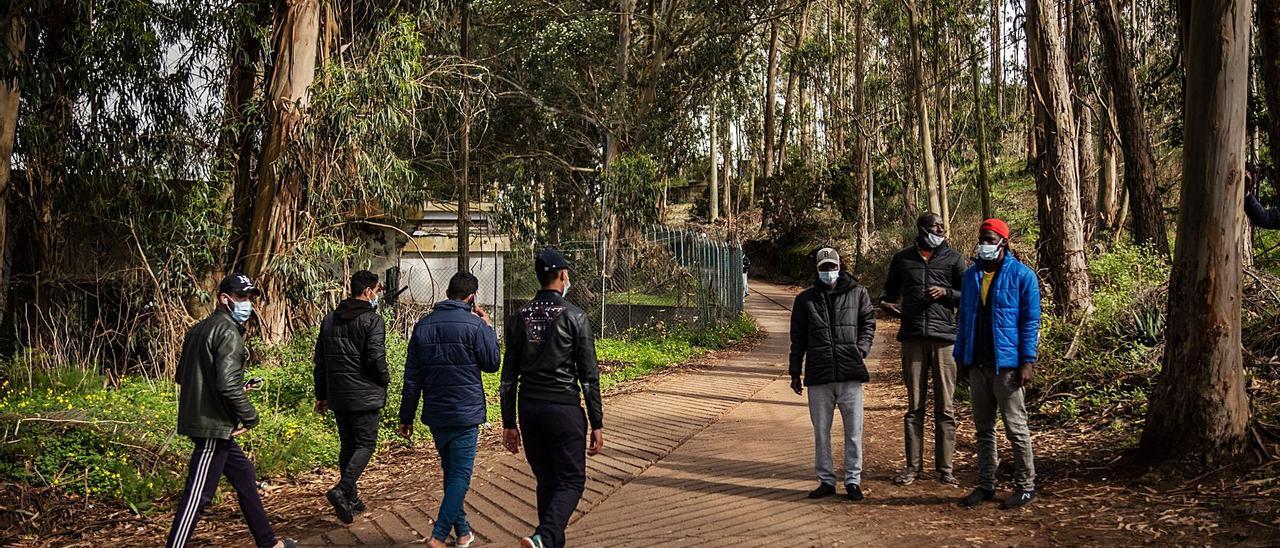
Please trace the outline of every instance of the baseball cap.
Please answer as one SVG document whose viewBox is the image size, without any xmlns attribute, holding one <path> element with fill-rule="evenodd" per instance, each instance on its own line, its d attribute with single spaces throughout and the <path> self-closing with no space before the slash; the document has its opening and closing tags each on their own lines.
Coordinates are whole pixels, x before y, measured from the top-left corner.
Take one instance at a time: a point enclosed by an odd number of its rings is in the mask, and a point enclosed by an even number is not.
<svg viewBox="0 0 1280 548">
<path fill-rule="evenodd" d="M 831 263 L 832 264 L 840 265 L 840 259 L 838 253 L 835 249 L 828 247 L 818 250 L 816 257 L 817 266 L 820 267 L 825 264 Z"/>
<path fill-rule="evenodd" d="M 244 295 L 248 295 L 257 296 L 261 295 L 261 290 L 256 287 L 248 276 L 240 273 L 232 273 L 223 278 L 219 285 L 218 290 L 219 294 L 226 294 L 239 296 Z"/>
<path fill-rule="evenodd" d="M 571 265 L 557 249 L 548 246 L 538 253 L 535 263 L 536 273 L 552 272 L 562 270 L 572 270 Z"/>
<path fill-rule="evenodd" d="M 1007 224 L 1003 220 L 996 218 L 986 219 L 980 226 L 979 233 L 983 230 L 991 230 L 1000 236 L 1005 239 L 1009 239 L 1010 230 Z"/>
</svg>

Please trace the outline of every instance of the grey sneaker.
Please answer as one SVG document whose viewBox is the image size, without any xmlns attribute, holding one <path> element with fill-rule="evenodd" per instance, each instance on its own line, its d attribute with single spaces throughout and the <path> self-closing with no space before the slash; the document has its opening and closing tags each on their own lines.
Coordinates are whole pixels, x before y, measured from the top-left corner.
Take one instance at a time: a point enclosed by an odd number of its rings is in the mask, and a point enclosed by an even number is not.
<svg viewBox="0 0 1280 548">
<path fill-rule="evenodd" d="M 1036 494 L 1034 490 L 1018 490 L 1002 503 L 1000 509 L 1005 510 L 1014 509 L 1023 507 L 1029 504 L 1036 498 Z"/>
<path fill-rule="evenodd" d="M 947 473 L 940 473 L 938 479 L 939 483 L 950 486 L 956 487 L 960 486 L 960 481 L 956 477 L 951 474 Z"/>
<path fill-rule="evenodd" d="M 914 483 L 918 476 L 917 472 L 912 468 L 906 468 L 894 481 L 895 484 L 901 486 L 907 486 Z"/>
</svg>

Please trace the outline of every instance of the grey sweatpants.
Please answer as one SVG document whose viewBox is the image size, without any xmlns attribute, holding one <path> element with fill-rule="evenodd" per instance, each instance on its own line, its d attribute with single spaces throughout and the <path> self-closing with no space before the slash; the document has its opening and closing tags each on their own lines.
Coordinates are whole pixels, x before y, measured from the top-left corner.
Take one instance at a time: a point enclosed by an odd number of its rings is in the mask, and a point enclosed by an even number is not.
<svg viewBox="0 0 1280 548">
<path fill-rule="evenodd" d="M 912 339 L 902 342 L 902 357 L 903 377 L 907 388 L 908 408 L 904 416 L 904 435 L 907 466 L 918 473 L 923 471 L 923 464 L 925 420 L 928 403 L 927 395 L 930 378 L 933 384 L 934 436 L 934 467 L 941 474 L 952 475 L 956 427 L 954 409 L 954 391 L 956 382 L 957 368 L 952 354 L 953 344 L 948 342 L 924 339 Z"/>
<path fill-rule="evenodd" d="M 814 429 L 815 447 L 815 467 L 818 480 L 829 485 L 836 485 L 836 481 L 832 456 L 831 433 L 835 409 L 838 405 L 841 412 L 844 434 L 844 483 L 860 485 L 862 464 L 863 395 L 861 382 L 850 381 L 811 386 L 807 387 L 809 411 Z"/>
<path fill-rule="evenodd" d="M 1004 369 L 997 373 L 994 367 L 970 367 L 969 380 L 971 388 L 973 417 L 975 423 L 979 472 L 979 487 L 995 491 L 995 477 L 998 463 L 997 444 L 995 425 L 997 408 L 1003 417 L 1006 436 L 1012 447 L 1015 469 L 1014 483 L 1018 490 L 1034 490 L 1035 475 L 1032 442 L 1025 405 L 1024 388 L 1017 386 L 1018 369 Z"/>
</svg>

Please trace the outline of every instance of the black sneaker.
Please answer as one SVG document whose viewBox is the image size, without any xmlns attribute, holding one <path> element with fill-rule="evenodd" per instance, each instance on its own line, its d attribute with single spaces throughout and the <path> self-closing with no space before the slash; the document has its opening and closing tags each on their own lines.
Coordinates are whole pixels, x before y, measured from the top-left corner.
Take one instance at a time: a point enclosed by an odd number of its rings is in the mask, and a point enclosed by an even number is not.
<svg viewBox="0 0 1280 548">
<path fill-rule="evenodd" d="M 284 538 L 279 540 L 284 548 L 297 548 L 297 541 L 291 538 Z"/>
<path fill-rule="evenodd" d="M 818 499 L 827 497 L 835 494 L 836 490 L 835 486 L 831 484 L 821 483 L 818 488 L 815 489 L 809 493 L 808 498 L 813 499 Z"/>
<path fill-rule="evenodd" d="M 864 495 L 859 485 L 857 484 L 850 483 L 846 484 L 847 498 L 852 501 L 860 501 L 864 499 Z"/>
<path fill-rule="evenodd" d="M 975 489 L 967 496 L 960 501 L 960 505 L 967 508 L 971 508 L 983 502 L 993 499 L 995 494 L 994 490 L 988 490 L 980 487 Z"/>
<path fill-rule="evenodd" d="M 357 497 L 352 503 L 352 509 L 354 515 L 358 515 L 367 511 L 367 508 L 362 500 Z"/>
<path fill-rule="evenodd" d="M 353 509 L 344 492 L 340 488 L 336 487 L 329 490 L 326 494 L 327 499 L 333 507 L 336 515 L 341 522 L 345 524 L 350 524 L 354 521 Z"/>
<path fill-rule="evenodd" d="M 1029 504 L 1035 499 L 1036 495 L 1034 490 L 1017 490 L 1007 499 L 1003 502 L 1000 508 L 1003 510 L 1015 509 L 1023 507 Z"/>
</svg>

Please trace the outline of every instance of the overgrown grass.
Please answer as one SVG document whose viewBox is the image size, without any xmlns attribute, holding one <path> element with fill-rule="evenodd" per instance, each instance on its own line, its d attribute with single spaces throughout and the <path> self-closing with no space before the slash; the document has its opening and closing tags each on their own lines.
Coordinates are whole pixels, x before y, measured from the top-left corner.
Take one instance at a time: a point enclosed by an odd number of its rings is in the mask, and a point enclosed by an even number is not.
<svg viewBox="0 0 1280 548">
<path fill-rule="evenodd" d="M 91 367 L 69 366 L 51 373 L 41 373 L 27 364 L 36 357 L 27 355 L 4 364 L 0 392 L 0 477 L 54 489 L 67 496 L 117 501 L 141 512 L 181 490 L 191 446 L 189 439 L 176 435 L 177 388 L 172 381 L 129 376 L 111 384 Z M 313 412 L 312 355 L 316 334 L 313 330 L 278 346 L 249 345 L 255 362 L 246 377 L 261 376 L 267 382 L 250 396 L 262 417 L 260 425 L 236 440 L 250 453 L 261 477 L 287 476 L 334 464 L 339 446 L 332 414 L 322 416 Z M 756 333 L 756 325 L 746 316 L 712 329 L 673 328 L 631 333 L 624 338 L 599 340 L 596 347 L 602 366 L 602 388 L 606 389 L 730 344 Z M 387 340 L 391 384 L 379 436 L 383 448 L 395 438 L 407 340 L 391 331 Z M 483 379 L 489 399 L 488 420 L 496 423 L 500 416 L 497 394 L 498 374 L 484 374 Z M 427 428 L 416 428 L 415 437 L 428 438 Z"/>
</svg>

